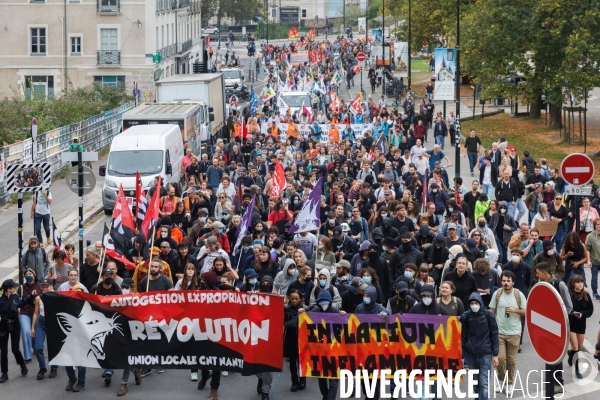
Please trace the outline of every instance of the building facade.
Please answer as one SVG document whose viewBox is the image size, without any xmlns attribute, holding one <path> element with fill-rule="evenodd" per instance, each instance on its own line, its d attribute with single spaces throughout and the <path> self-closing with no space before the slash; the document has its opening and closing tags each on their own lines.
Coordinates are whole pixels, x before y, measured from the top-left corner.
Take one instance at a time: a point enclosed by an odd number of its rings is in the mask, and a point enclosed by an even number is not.
<svg viewBox="0 0 600 400">
<path fill-rule="evenodd" d="M 154 91 L 154 80 L 174 74 L 191 72 L 191 63 L 199 55 L 202 44 L 200 29 L 200 1 L 180 0 L 128 0 L 0 0 L 0 33 L 3 37 L 0 41 L 0 98 L 11 97 L 14 91 L 29 94 L 33 92 L 40 95 L 59 95 L 67 86 L 84 87 L 96 83 L 114 86 L 123 83 L 130 94 L 136 83 L 141 96 Z"/>
</svg>

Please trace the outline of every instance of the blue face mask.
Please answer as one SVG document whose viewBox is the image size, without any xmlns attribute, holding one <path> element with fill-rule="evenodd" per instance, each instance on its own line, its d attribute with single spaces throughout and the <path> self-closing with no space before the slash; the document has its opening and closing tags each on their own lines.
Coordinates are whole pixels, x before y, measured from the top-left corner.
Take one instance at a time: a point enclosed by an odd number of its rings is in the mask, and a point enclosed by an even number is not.
<svg viewBox="0 0 600 400">
<path fill-rule="evenodd" d="M 356 293 L 356 291 L 354 287 L 352 285 L 351 287 L 350 285 L 349 290 L 351 293 Z"/>
<path fill-rule="evenodd" d="M 372 284 L 371 283 L 371 277 L 367 276 L 365 276 L 362 278 L 364 283 L 368 285 Z"/>
<path fill-rule="evenodd" d="M 29 275 L 30 276 L 26 276 L 25 279 L 27 283 L 29 283 L 33 282 L 34 278 L 33 276 Z"/>
<path fill-rule="evenodd" d="M 449 207 L 448 210 L 449 212 L 453 212 L 453 208 L 451 207 Z"/>
<path fill-rule="evenodd" d="M 319 284 L 321 287 L 325 287 L 326 286 L 327 280 L 319 280 Z"/>
<path fill-rule="evenodd" d="M 224 233 L 225 232 L 225 228 L 221 228 L 219 231 L 219 233 Z"/>
<path fill-rule="evenodd" d="M 200 223 L 204 223 L 206 222 L 206 218 L 205 217 L 201 217 L 200 219 L 199 217 L 199 221 Z"/>
<path fill-rule="evenodd" d="M 365 305 L 369 305 L 371 302 L 371 298 L 367 297 L 363 297 L 363 302 Z"/>
<path fill-rule="evenodd" d="M 318 246 L 319 250 L 320 250 L 324 248 L 324 245 L 320 245 Z"/>
<path fill-rule="evenodd" d="M 249 279 L 249 284 L 253 285 L 257 284 L 257 279 Z"/>
<path fill-rule="evenodd" d="M 382 246 L 383 251 L 386 252 L 388 250 L 386 246 Z"/>
<path fill-rule="evenodd" d="M 251 246 L 243 246 L 243 250 L 245 251 L 249 251 L 251 248 Z"/>
<path fill-rule="evenodd" d="M 413 278 L 413 276 L 411 272 L 407 271 L 405 271 L 404 274 L 405 278 L 409 279 Z"/>
</svg>

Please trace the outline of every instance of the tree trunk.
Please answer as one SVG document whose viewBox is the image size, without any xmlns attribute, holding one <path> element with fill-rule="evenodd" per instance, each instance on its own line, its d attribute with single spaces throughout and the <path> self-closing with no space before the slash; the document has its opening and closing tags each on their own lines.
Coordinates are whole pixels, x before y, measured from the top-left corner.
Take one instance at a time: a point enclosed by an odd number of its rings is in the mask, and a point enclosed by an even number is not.
<svg viewBox="0 0 600 400">
<path fill-rule="evenodd" d="M 548 104 L 549 108 L 549 127 L 552 129 L 561 129 L 562 127 L 562 120 L 561 116 L 562 110 L 562 105 Z"/>
<path fill-rule="evenodd" d="M 534 102 L 530 104 L 529 118 L 533 118 L 537 119 L 541 118 L 541 111 L 540 102 L 538 101 L 534 101 Z"/>
</svg>

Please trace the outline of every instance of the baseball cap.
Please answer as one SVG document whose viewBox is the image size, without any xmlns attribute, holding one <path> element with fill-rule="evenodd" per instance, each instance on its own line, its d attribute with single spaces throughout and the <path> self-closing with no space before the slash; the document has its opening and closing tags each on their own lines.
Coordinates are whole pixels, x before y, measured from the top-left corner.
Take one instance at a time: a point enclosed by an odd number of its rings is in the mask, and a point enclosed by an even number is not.
<svg viewBox="0 0 600 400">
<path fill-rule="evenodd" d="M 218 221 L 215 221 L 214 223 L 213 221 L 212 228 L 218 229 L 220 229 L 224 228 L 225 225 L 222 223 Z"/>
<path fill-rule="evenodd" d="M 350 229 L 347 223 L 342 223 L 340 226 L 343 232 L 350 231 Z"/>
<path fill-rule="evenodd" d="M 432 182 L 434 183 L 431 183 L 431 187 L 433 190 L 433 188 L 437 189 L 439 187 L 437 183 L 436 182 Z"/>
<path fill-rule="evenodd" d="M 152 255 L 154 256 L 158 256 L 160 253 L 160 249 L 158 247 L 154 246 L 152 246 L 150 250 Z"/>
<path fill-rule="evenodd" d="M 333 234 L 332 239 L 338 239 L 340 238 L 342 233 L 342 229 L 341 226 L 337 226 L 333 228 Z"/>
<path fill-rule="evenodd" d="M 443 246 L 445 242 L 445 238 L 443 235 L 439 234 L 437 234 L 435 240 L 435 246 L 438 248 L 444 247 Z"/>
<path fill-rule="evenodd" d="M 121 284 L 121 287 L 132 287 L 134 286 L 134 282 L 133 282 L 132 278 L 124 278 Z"/>
<path fill-rule="evenodd" d="M 248 170 L 244 167 L 243 167 L 241 168 L 240 169 L 240 173 L 246 173 L 247 171 Z"/>
<path fill-rule="evenodd" d="M 447 227 L 447 229 L 452 229 L 456 230 L 457 229 L 457 225 L 454 223 L 449 223 Z"/>
<path fill-rule="evenodd" d="M 206 242 L 208 244 L 214 245 L 219 243 L 218 242 L 217 237 L 213 236 L 209 236 Z M 214 227 L 214 222 L 213 225 Z"/>
<path fill-rule="evenodd" d="M 554 247 L 554 243 L 550 239 L 547 239 L 543 240 L 543 248 L 546 249 L 550 249 Z"/>
<path fill-rule="evenodd" d="M 104 268 L 102 271 L 102 276 L 111 275 L 113 274 L 113 271 L 109 268 Z"/>
<path fill-rule="evenodd" d="M 200 208 L 199 214 L 204 214 L 208 215 L 208 209 L 206 208 L 202 208 L 201 210 Z"/>
<path fill-rule="evenodd" d="M 349 261 L 345 260 L 342 260 L 335 264 L 336 269 L 337 268 L 339 267 L 346 268 L 350 269 L 351 265 Z"/>
<path fill-rule="evenodd" d="M 6 279 L 2 284 L 2 289 L 5 290 L 16 287 L 19 287 L 19 284 L 13 280 L 11 279 Z"/>
<path fill-rule="evenodd" d="M 427 294 L 433 297 L 435 290 L 433 285 L 429 284 L 425 284 L 424 286 L 423 284 L 421 291 L 421 295 L 426 294 L 427 296 Z"/>
<path fill-rule="evenodd" d="M 395 289 L 399 291 L 400 292 L 404 292 L 408 291 L 408 286 L 407 282 L 403 281 L 398 281 L 395 285 Z"/>
<path fill-rule="evenodd" d="M 32 242 L 39 242 L 38 238 L 35 236 L 31 236 L 29 239 L 30 244 Z"/>
<path fill-rule="evenodd" d="M 351 286 L 353 286 L 356 290 L 357 292 L 361 293 L 368 287 L 367 283 L 366 285 L 362 279 L 363 278 L 355 277 L 354 277 L 351 282 Z"/>
<path fill-rule="evenodd" d="M 475 239 L 471 238 L 470 238 L 466 240 L 466 243 L 468 252 L 469 252 L 473 253 L 477 251 L 477 247 Z"/>
<path fill-rule="evenodd" d="M 50 279 L 46 278 L 45 278 L 39 283 L 43 286 L 52 286 L 53 284 Z"/>
</svg>

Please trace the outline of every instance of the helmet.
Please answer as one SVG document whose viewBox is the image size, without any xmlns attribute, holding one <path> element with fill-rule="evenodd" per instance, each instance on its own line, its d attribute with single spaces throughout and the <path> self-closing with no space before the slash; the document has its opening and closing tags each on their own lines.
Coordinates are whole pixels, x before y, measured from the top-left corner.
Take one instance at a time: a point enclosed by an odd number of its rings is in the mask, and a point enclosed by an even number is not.
<svg viewBox="0 0 600 400">
<path fill-rule="evenodd" d="M 78 142 L 79 140 L 79 138 L 77 137 L 73 137 L 72 141 L 73 139 L 73 142 Z"/>
</svg>

